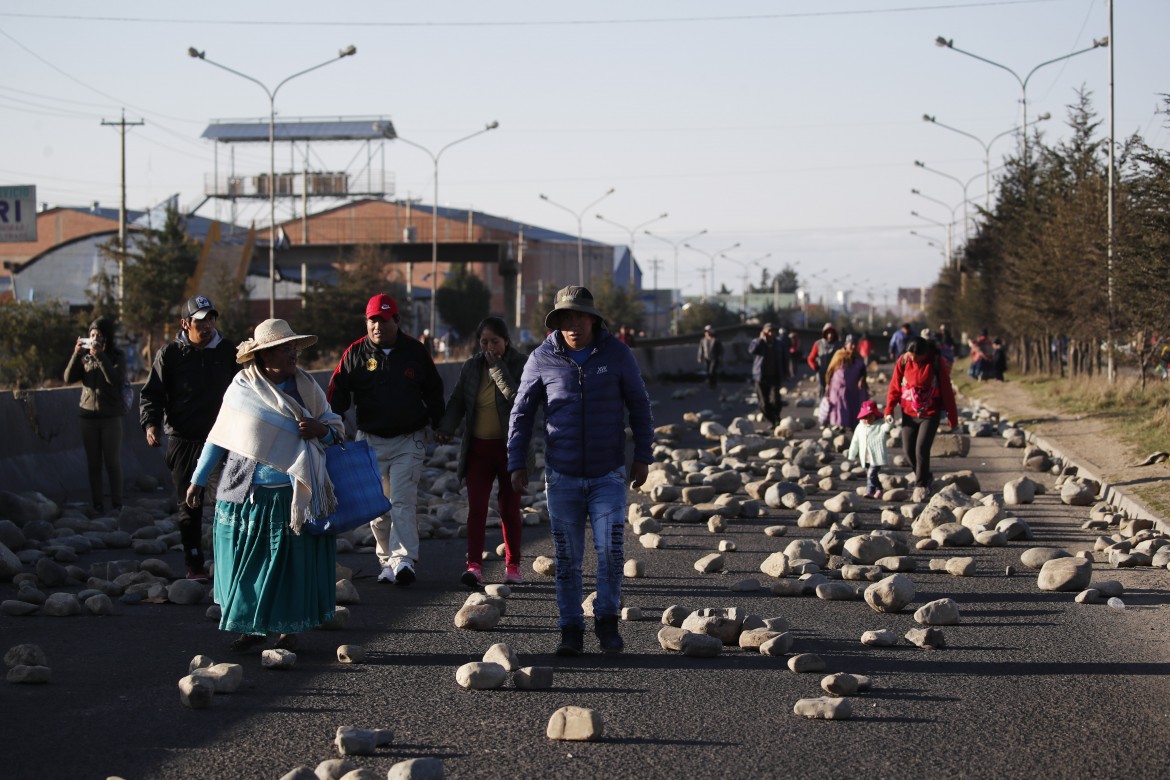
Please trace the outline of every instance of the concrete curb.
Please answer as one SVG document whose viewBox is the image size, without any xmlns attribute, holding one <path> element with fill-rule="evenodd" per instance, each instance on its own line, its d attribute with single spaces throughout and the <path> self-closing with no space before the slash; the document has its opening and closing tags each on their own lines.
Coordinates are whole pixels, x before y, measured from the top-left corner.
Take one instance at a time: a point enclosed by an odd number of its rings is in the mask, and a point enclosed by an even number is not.
<svg viewBox="0 0 1170 780">
<path fill-rule="evenodd" d="M 1070 455 L 1044 437 L 1020 425 L 1024 431 L 1027 442 L 1043 449 L 1077 468 L 1078 474 L 1097 481 L 1102 486 L 1097 498 L 1121 510 L 1130 518 L 1146 519 L 1153 522 L 1156 529 L 1170 533 L 1170 523 L 1139 499 L 1127 493 L 1122 489 L 1106 481 L 1091 468 L 1083 464 L 1074 456 Z M 993 407 L 976 399 L 968 399 L 968 408 L 974 411 L 985 409 L 997 415 L 1002 419 L 1003 415 Z"/>
</svg>

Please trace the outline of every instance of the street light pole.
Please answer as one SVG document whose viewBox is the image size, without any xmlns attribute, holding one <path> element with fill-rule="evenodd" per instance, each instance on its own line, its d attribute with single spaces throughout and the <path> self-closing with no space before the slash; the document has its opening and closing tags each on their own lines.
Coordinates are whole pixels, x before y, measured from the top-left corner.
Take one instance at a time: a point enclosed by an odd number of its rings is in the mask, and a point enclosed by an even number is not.
<svg viewBox="0 0 1170 780">
<path fill-rule="evenodd" d="M 1031 69 L 1023 79 L 1014 70 L 1002 64 L 956 47 L 955 48 L 953 39 L 947 39 L 941 35 L 936 37 L 935 42 L 936 46 L 950 49 L 1001 69 L 1011 74 L 1017 81 L 1021 89 L 1021 121 L 1023 144 L 1023 156 L 1026 163 L 1028 158 L 1027 119 L 1027 84 L 1031 77 L 1042 67 L 1109 45 L 1109 36 L 1093 40 L 1091 46 L 1059 57 L 1042 62 Z"/>
<path fill-rule="evenodd" d="M 740 241 L 715 252 L 711 253 L 688 244 L 683 244 L 684 247 L 695 251 L 708 257 L 711 264 L 711 285 L 712 297 L 715 293 L 715 257 L 740 246 Z"/>
<path fill-rule="evenodd" d="M 431 286 L 429 328 L 432 339 L 436 337 L 436 306 L 438 270 L 437 207 L 439 199 L 439 161 L 445 151 L 455 145 L 495 129 L 499 126 L 498 121 L 492 120 L 482 129 L 444 145 L 436 152 L 432 152 L 429 148 L 395 134 L 392 126 L 378 125 L 375 129 L 380 129 L 387 137 L 401 142 L 424 152 L 432 159 L 433 167 L 432 242 L 432 265 L 430 277 Z M 410 308 L 413 313 L 414 302 L 410 301 Z"/>
<path fill-rule="evenodd" d="M 949 179 L 959 184 L 963 192 L 964 228 L 964 242 L 969 241 L 969 219 L 967 206 L 968 202 L 967 191 L 970 181 L 965 183 L 960 179 L 956 177 L 928 166 L 923 161 L 915 160 L 914 164 L 918 167 Z"/>
<path fill-rule="evenodd" d="M 283 85 L 294 79 L 344 58 L 356 54 L 356 47 L 351 45 L 339 51 L 336 57 L 291 75 L 279 82 L 275 88 L 269 89 L 264 83 L 253 77 L 206 58 L 205 53 L 193 47 L 188 47 L 188 55 L 252 82 L 261 87 L 269 98 L 270 105 L 269 120 L 269 175 L 268 179 L 270 214 L 269 267 L 269 318 L 275 318 L 276 278 L 275 254 L 276 248 L 276 192 L 275 169 L 275 96 Z"/>
<path fill-rule="evenodd" d="M 949 223 L 943 223 L 920 214 L 916 211 L 910 211 L 911 215 L 923 220 L 944 228 L 946 232 L 946 245 L 945 249 L 946 267 L 950 268 L 952 260 L 953 237 L 952 235 L 953 221 Z M 917 235 L 913 230 L 911 233 Z"/>
<path fill-rule="evenodd" d="M 632 228 L 629 228 L 614 221 L 606 218 L 600 214 L 595 215 L 597 219 L 620 228 L 628 233 L 629 237 L 629 250 L 630 254 L 629 271 L 629 291 L 631 295 L 634 293 L 635 282 L 634 259 L 634 251 L 635 235 L 636 231 L 662 219 L 668 218 L 668 211 L 663 213 Z"/>
<path fill-rule="evenodd" d="M 984 161 L 985 165 L 985 210 L 990 211 L 990 195 L 991 191 L 990 182 L 990 149 L 996 140 L 1020 130 L 1022 126 L 1018 126 L 998 134 L 985 143 L 978 137 L 970 133 L 943 123 L 939 122 L 935 116 L 923 114 L 923 120 L 972 139 L 979 143 L 985 151 Z M 1045 121 L 1051 118 L 1051 113 L 1045 112 L 1036 117 L 1035 122 Z"/>
<path fill-rule="evenodd" d="M 578 284 L 582 285 L 586 284 L 583 257 L 583 229 L 582 220 L 584 215 L 591 208 L 599 203 L 615 191 L 615 187 L 610 187 L 603 195 L 591 203 L 579 212 L 575 212 L 568 207 L 554 201 L 544 194 L 540 194 L 540 198 L 548 203 L 569 213 L 576 219 L 578 228 L 577 237 L 578 263 Z"/>
<path fill-rule="evenodd" d="M 707 233 L 706 228 L 696 233 L 687 237 L 673 242 L 648 230 L 642 231 L 647 235 L 670 245 L 673 251 L 674 271 L 674 289 L 672 293 L 672 306 L 674 313 L 673 323 L 675 336 L 679 334 L 680 322 L 681 292 L 679 288 L 679 267 L 678 248 L 687 242 Z M 676 291 L 680 297 L 680 301 L 676 306 L 673 300 L 673 296 Z"/>
</svg>

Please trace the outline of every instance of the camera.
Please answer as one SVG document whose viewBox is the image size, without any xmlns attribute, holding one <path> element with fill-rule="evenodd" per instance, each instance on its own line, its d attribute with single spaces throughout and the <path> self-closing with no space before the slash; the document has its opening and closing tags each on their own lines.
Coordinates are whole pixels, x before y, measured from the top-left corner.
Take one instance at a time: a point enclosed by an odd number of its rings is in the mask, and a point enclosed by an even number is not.
<svg viewBox="0 0 1170 780">
<path fill-rule="evenodd" d="M 87 349 L 91 349 L 95 344 L 95 339 L 90 337 L 82 337 L 79 341 L 82 348 Z"/>
</svg>

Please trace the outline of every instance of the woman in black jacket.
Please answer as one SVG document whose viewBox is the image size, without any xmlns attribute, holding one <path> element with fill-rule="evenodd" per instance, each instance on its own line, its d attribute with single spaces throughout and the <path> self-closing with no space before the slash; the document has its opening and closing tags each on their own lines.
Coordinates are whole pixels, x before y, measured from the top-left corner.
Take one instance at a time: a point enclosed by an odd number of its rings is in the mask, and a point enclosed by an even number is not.
<svg viewBox="0 0 1170 780">
<path fill-rule="evenodd" d="M 467 569 L 460 580 L 471 589 L 483 585 L 482 559 L 489 499 L 493 482 L 498 482 L 498 502 L 506 551 L 505 583 L 518 584 L 523 581 L 520 569 L 521 532 L 520 495 L 513 490 L 507 465 L 507 438 L 509 417 L 527 357 L 512 346 L 506 325 L 501 318 L 492 316 L 484 319 L 477 328 L 476 339 L 481 351 L 464 363 L 436 435 L 439 442 L 448 443 L 462 424 L 463 430 L 457 473 L 467 483 L 468 497 Z"/>
<path fill-rule="evenodd" d="M 111 321 L 103 317 L 91 323 L 87 337 L 78 337 L 63 379 L 68 383 L 80 381 L 82 385 L 80 400 L 80 429 L 86 456 L 88 477 L 93 508 L 99 512 L 104 511 L 102 480 L 103 465 L 109 480 L 111 505 L 118 510 L 123 502 L 122 471 L 120 457 L 125 409 L 122 391 L 125 374 L 125 355 L 114 343 L 114 327 Z"/>
</svg>

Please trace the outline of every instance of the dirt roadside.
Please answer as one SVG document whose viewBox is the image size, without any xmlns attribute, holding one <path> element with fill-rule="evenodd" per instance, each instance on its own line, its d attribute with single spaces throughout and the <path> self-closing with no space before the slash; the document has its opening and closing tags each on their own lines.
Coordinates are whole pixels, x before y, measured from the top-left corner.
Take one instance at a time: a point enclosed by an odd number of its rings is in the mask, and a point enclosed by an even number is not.
<svg viewBox="0 0 1170 780">
<path fill-rule="evenodd" d="M 1170 505 L 1170 462 L 1139 466 L 1151 453 L 1139 452 L 1123 441 L 1121 433 L 1106 415 L 1068 414 L 1054 411 L 1038 403 L 1022 384 L 1009 382 L 982 382 L 969 390 L 968 395 L 959 399 L 961 407 L 976 401 L 998 412 L 1001 419 L 1022 423 L 1026 429 L 1045 440 L 1055 449 L 1123 494 L 1137 500 L 1155 514 L 1164 518 L 1168 514 L 1162 509 Z"/>
</svg>

